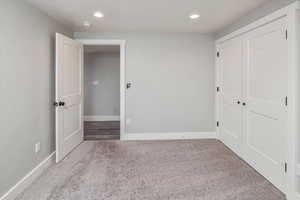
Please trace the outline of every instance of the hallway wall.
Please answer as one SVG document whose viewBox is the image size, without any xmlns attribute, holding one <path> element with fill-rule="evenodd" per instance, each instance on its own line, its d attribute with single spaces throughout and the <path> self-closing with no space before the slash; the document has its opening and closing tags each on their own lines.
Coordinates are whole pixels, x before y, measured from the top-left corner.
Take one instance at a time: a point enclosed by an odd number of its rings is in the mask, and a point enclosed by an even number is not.
<svg viewBox="0 0 300 200">
<path fill-rule="evenodd" d="M 120 53 L 85 53 L 84 62 L 84 86 L 85 90 L 84 99 L 84 116 L 120 116 Z"/>
</svg>

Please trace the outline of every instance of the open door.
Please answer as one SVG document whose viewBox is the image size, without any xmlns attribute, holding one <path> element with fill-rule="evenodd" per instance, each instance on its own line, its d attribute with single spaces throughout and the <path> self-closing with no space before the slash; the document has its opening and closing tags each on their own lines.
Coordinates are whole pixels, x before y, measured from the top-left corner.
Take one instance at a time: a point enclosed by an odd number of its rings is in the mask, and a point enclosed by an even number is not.
<svg viewBox="0 0 300 200">
<path fill-rule="evenodd" d="M 82 116 L 83 110 L 83 45 L 77 41 L 71 39 L 63 35 L 57 33 L 56 36 L 56 100 L 55 104 L 56 108 L 56 162 L 60 161 L 79 144 L 83 141 L 83 120 Z"/>
</svg>

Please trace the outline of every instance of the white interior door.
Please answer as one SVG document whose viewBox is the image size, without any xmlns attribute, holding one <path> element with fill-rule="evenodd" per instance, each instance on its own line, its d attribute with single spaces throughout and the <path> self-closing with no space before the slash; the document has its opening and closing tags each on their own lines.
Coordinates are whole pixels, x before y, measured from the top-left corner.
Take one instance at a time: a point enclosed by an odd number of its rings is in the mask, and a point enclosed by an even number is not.
<svg viewBox="0 0 300 200">
<path fill-rule="evenodd" d="M 83 120 L 82 116 L 83 108 L 83 48 L 82 44 L 78 42 L 60 34 L 56 34 L 56 161 L 58 162 L 64 158 L 67 154 L 83 141 Z"/>
<path fill-rule="evenodd" d="M 245 149 L 245 158 L 255 169 L 272 182 L 276 186 L 284 192 L 285 164 L 286 153 L 287 115 L 286 98 L 288 90 L 288 52 L 286 36 L 286 23 L 285 18 L 283 18 L 250 32 L 246 36 L 245 44 L 246 48 L 246 95 L 245 118 L 245 130 L 246 134 Z"/>
<path fill-rule="evenodd" d="M 220 91 L 219 99 L 220 103 L 220 125 L 219 129 L 220 137 L 221 141 L 225 143 L 229 147 L 236 153 L 241 156 L 242 152 L 242 119 L 243 115 L 242 110 L 242 82 L 243 48 L 243 44 L 241 38 L 234 38 L 236 39 L 229 40 L 223 43 L 219 46 L 219 54 L 220 52 L 219 63 Z"/>
</svg>

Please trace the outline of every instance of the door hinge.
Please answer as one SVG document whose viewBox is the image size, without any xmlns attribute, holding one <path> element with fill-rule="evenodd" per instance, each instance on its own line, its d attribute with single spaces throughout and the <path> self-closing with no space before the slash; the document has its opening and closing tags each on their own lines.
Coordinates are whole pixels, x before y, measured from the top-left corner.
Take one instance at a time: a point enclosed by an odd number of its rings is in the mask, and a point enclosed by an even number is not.
<svg viewBox="0 0 300 200">
<path fill-rule="evenodd" d="M 285 170 L 284 168 L 285 172 L 286 174 L 287 172 L 287 168 L 288 170 L 287 165 L 287 163 L 285 163 Z"/>
<path fill-rule="evenodd" d="M 288 40 L 288 32 L 287 28 L 285 32 L 286 40 Z"/>
<path fill-rule="evenodd" d="M 220 57 L 220 52 L 217 52 L 217 57 Z"/>
<path fill-rule="evenodd" d="M 218 128 L 220 124 L 218 120 L 217 122 L 217 126 Z"/>
<path fill-rule="evenodd" d="M 217 88 L 217 92 L 220 92 L 220 87 L 218 86 Z"/>
<path fill-rule="evenodd" d="M 288 97 L 286 95 L 285 100 L 285 106 L 288 106 Z"/>
</svg>

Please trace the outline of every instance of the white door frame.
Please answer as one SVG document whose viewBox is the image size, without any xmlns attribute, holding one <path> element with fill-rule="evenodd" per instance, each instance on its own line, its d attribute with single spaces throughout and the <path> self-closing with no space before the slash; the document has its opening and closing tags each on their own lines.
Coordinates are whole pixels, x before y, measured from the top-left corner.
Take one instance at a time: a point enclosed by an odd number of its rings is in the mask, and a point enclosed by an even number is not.
<svg viewBox="0 0 300 200">
<path fill-rule="evenodd" d="M 121 40 L 101 39 L 78 39 L 76 40 L 80 42 L 84 45 L 111 45 L 120 46 L 120 140 L 124 140 L 126 133 L 126 126 L 125 122 L 126 116 L 125 102 L 126 98 L 125 99 L 126 91 L 126 78 L 125 73 L 126 59 L 125 54 L 126 56 L 126 40 Z"/>
<path fill-rule="evenodd" d="M 300 108 L 297 104 L 299 92 L 298 93 L 299 88 L 297 80 L 299 79 L 298 65 L 299 59 L 299 50 L 297 45 L 299 45 L 298 41 L 300 28 L 296 27 L 297 19 L 296 11 L 300 12 L 300 2 L 297 1 L 262 18 L 215 41 L 216 53 L 219 52 L 219 44 L 248 32 L 256 28 L 280 18 L 287 17 L 288 23 L 287 27 L 288 31 L 288 100 L 288 120 L 287 143 L 287 162 L 288 168 L 286 178 L 286 195 L 288 200 L 300 200 L 300 194 L 298 190 L 299 186 L 300 170 L 300 163 L 297 162 L 300 155 L 299 151 L 298 132 L 298 128 L 297 124 L 299 119 L 297 113 Z M 220 87 L 219 60 L 216 55 L 215 65 L 216 69 L 215 72 L 216 80 L 215 78 L 216 87 Z M 216 103 L 215 107 L 216 113 L 216 121 L 219 121 L 220 117 L 219 111 L 220 109 L 219 102 L 220 104 L 219 95 L 216 91 L 215 101 Z M 219 128 L 217 126 L 217 137 L 220 138 Z"/>
</svg>

